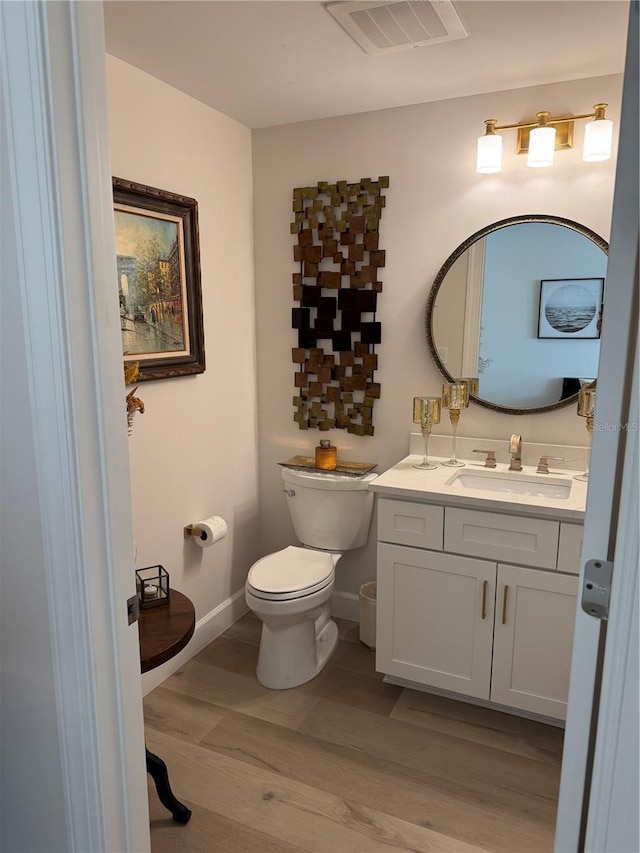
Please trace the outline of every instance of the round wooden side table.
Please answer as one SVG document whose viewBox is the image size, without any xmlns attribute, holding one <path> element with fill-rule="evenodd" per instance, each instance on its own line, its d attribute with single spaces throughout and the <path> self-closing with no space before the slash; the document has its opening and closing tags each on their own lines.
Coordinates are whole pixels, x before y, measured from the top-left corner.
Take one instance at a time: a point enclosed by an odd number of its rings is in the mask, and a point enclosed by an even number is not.
<svg viewBox="0 0 640 853">
<path fill-rule="evenodd" d="M 140 611 L 139 626 L 139 633 L 141 672 L 145 673 L 170 660 L 186 646 L 193 635 L 195 627 L 195 610 L 191 600 L 181 593 L 172 589 L 168 603 Z M 189 820 L 192 813 L 186 806 L 178 801 L 170 787 L 167 768 L 163 760 L 146 749 L 146 767 L 154 782 L 160 802 L 171 812 L 174 821 L 185 825 Z"/>
</svg>

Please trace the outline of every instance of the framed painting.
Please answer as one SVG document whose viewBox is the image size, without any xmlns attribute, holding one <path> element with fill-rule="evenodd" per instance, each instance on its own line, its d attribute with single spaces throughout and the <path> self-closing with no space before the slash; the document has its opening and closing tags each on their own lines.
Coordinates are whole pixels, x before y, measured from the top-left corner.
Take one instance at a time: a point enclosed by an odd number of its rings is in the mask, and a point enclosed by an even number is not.
<svg viewBox="0 0 640 853">
<path fill-rule="evenodd" d="M 603 304 L 604 278 L 573 278 L 567 279 L 541 280 L 538 331 L 538 338 L 573 339 L 594 339 L 600 337 L 600 322 Z"/>
<path fill-rule="evenodd" d="M 136 381 L 153 380 L 202 373 L 205 369 L 205 359 L 200 269 L 197 203 L 194 199 L 113 177 L 113 186 L 117 276 L 124 363 L 139 362 L 139 375 Z"/>
</svg>

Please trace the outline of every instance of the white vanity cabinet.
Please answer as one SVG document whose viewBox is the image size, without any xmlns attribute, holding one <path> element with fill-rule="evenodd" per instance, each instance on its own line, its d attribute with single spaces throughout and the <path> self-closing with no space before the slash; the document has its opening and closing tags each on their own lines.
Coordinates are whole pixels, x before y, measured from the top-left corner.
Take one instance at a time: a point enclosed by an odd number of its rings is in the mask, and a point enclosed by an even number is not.
<svg viewBox="0 0 640 853">
<path fill-rule="evenodd" d="M 380 497 L 378 505 L 379 522 L 376 668 L 391 677 L 556 719 L 565 719 L 578 578 L 568 572 L 577 572 L 581 525 L 523 516 Z"/>
<path fill-rule="evenodd" d="M 491 700 L 496 703 L 559 719 L 565 719 L 576 606 L 577 577 L 505 565 L 498 565 L 491 693 Z"/>
<path fill-rule="evenodd" d="M 376 668 L 381 671 L 417 682 L 483 699 L 489 699 L 493 637 L 496 565 L 492 562 L 385 543 L 378 543 L 377 646 Z"/>
</svg>

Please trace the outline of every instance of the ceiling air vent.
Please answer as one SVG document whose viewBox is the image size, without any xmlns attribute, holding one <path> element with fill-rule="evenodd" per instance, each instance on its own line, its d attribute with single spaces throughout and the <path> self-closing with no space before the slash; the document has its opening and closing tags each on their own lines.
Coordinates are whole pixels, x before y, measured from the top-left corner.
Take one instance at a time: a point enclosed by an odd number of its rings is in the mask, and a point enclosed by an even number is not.
<svg viewBox="0 0 640 853">
<path fill-rule="evenodd" d="M 448 0 L 414 0 L 410 2 L 390 2 L 371 0 L 348 0 L 344 2 L 329 3 L 326 7 L 329 12 L 367 54 L 390 53 L 463 38 L 468 35 L 452 3 Z"/>
</svg>

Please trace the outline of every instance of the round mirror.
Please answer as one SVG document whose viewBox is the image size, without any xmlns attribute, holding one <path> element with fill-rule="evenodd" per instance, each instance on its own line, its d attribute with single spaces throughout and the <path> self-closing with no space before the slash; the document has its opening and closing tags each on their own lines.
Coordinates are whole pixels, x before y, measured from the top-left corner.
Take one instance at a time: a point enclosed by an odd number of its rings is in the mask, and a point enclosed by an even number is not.
<svg viewBox="0 0 640 853">
<path fill-rule="evenodd" d="M 478 391 L 471 398 L 482 406 L 513 415 L 550 411 L 575 402 L 580 387 L 596 379 L 599 354 L 599 341 L 608 248 L 607 242 L 588 228 L 570 220 L 544 215 L 523 215 L 499 221 L 475 233 L 453 252 L 437 275 L 427 301 L 426 332 L 428 347 L 438 369 L 448 383 L 459 377 L 478 377 Z"/>
</svg>

